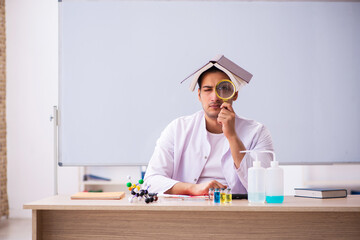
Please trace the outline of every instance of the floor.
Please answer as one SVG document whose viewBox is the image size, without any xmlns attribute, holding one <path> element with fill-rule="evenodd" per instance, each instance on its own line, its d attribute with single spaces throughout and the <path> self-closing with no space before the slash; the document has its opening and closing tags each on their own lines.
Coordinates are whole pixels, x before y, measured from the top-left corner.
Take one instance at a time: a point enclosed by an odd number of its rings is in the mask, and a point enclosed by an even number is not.
<svg viewBox="0 0 360 240">
<path fill-rule="evenodd" d="M 15 218 L 8 219 L 4 218 L 0 218 L 0 239 L 3 240 L 31 240 L 32 236 L 32 223 L 31 218 L 23 218 L 13 219 Z"/>
</svg>

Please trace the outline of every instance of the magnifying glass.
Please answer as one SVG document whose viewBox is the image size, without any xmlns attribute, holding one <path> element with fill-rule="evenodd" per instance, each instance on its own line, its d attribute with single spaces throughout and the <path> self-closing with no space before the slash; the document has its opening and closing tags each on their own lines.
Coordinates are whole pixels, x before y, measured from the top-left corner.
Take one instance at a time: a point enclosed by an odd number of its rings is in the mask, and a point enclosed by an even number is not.
<svg viewBox="0 0 360 240">
<path fill-rule="evenodd" d="M 217 83 L 217 84 L 215 88 L 216 95 L 225 102 L 229 100 L 234 96 L 236 92 L 236 88 L 234 84 L 234 83 L 227 79 L 224 79 Z"/>
</svg>

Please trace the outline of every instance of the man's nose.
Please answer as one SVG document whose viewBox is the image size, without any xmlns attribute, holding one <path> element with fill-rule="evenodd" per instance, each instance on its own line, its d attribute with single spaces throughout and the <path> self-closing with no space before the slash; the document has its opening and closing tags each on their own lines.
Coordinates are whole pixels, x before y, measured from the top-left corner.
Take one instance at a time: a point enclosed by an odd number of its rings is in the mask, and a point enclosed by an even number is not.
<svg viewBox="0 0 360 240">
<path fill-rule="evenodd" d="M 213 91 L 211 95 L 211 100 L 214 101 L 221 101 L 221 99 L 217 96 L 216 91 Z"/>
</svg>

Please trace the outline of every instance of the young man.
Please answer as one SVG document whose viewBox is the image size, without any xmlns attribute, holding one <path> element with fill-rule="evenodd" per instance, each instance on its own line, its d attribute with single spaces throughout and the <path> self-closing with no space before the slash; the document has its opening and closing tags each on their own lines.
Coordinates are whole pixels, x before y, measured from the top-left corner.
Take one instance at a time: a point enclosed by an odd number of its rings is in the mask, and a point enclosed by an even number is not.
<svg viewBox="0 0 360 240">
<path fill-rule="evenodd" d="M 218 82 L 224 79 L 231 79 L 223 72 L 214 66 L 201 74 L 198 80 L 199 87 L 198 92 L 198 98 L 202 105 L 202 110 L 190 116 L 181 117 L 171 122 L 165 129 L 158 140 L 152 157 L 149 163 L 144 181 L 151 186 L 151 191 L 173 194 L 203 195 L 208 193 L 209 188 L 231 188 L 233 193 L 247 193 L 247 169 L 252 166 L 252 159 L 250 154 L 239 153 L 244 150 L 273 150 L 272 140 L 269 132 L 265 126 L 255 121 L 239 117 L 235 113 L 232 104 L 238 98 L 238 91 L 228 102 L 224 102 L 215 94 L 215 87 Z M 263 167 L 269 167 L 272 155 L 265 155 L 259 158 Z"/>
</svg>

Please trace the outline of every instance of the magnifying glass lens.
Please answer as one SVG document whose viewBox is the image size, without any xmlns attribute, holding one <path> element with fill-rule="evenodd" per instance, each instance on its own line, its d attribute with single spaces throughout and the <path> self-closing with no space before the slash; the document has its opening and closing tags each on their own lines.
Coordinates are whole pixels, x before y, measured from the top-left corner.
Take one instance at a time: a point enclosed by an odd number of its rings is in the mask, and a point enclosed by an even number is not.
<svg viewBox="0 0 360 240">
<path fill-rule="evenodd" d="M 235 91 L 234 86 L 231 82 L 225 81 L 221 82 L 216 86 L 217 95 L 218 93 L 219 97 L 224 98 L 222 99 L 227 99 L 231 98 Z"/>
</svg>

